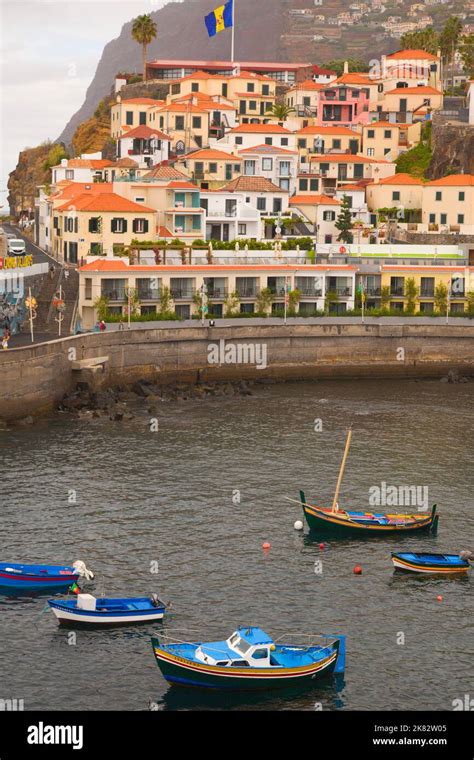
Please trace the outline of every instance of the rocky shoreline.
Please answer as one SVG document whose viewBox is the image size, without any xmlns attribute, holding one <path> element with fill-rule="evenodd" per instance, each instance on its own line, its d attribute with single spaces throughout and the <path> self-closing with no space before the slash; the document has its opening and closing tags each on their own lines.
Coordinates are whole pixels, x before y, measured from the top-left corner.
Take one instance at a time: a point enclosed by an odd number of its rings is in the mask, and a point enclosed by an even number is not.
<svg viewBox="0 0 474 760">
<path fill-rule="evenodd" d="M 120 422 L 130 420 L 135 417 L 130 408 L 143 401 L 148 414 L 153 414 L 157 413 L 161 404 L 168 402 L 181 402 L 218 397 L 240 397 L 252 395 L 251 387 L 256 382 L 244 381 L 236 381 L 221 383 L 205 383 L 189 384 L 177 383 L 167 386 L 161 386 L 151 381 L 142 379 L 129 386 L 119 386 L 97 391 L 91 391 L 87 384 L 78 383 L 74 391 L 65 395 L 57 408 L 58 411 L 68 413 L 79 418 L 89 418 L 108 417 L 111 421 Z"/>
</svg>

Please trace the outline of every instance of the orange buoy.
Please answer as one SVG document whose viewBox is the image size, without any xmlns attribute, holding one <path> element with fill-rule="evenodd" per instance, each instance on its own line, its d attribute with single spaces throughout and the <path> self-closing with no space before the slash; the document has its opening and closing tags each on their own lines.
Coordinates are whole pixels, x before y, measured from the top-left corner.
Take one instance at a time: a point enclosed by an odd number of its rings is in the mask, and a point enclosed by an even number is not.
<svg viewBox="0 0 474 760">
<path fill-rule="evenodd" d="M 325 547 L 324 543 L 320 543 L 319 546 L 319 547 L 322 551 Z"/>
<path fill-rule="evenodd" d="M 270 549 L 271 545 L 269 542 L 264 542 L 262 546 L 264 550 L 266 550 Z"/>
<path fill-rule="evenodd" d="M 363 574 L 362 573 L 362 569 L 360 565 L 356 565 L 353 570 L 354 574 L 359 575 Z"/>
<path fill-rule="evenodd" d="M 443 596 L 442 595 L 438 595 L 437 598 L 437 599 L 440 603 L 443 599 Z"/>
</svg>

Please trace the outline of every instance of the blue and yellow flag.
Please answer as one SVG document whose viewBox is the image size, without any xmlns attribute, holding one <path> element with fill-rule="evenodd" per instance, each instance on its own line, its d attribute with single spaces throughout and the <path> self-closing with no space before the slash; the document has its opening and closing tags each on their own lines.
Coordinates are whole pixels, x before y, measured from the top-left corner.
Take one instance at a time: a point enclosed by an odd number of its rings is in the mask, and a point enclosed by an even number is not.
<svg viewBox="0 0 474 760">
<path fill-rule="evenodd" d="M 218 33 L 233 26 L 233 4 L 234 0 L 230 0 L 225 4 L 220 6 L 205 17 L 205 22 L 209 37 L 213 37 Z"/>
</svg>

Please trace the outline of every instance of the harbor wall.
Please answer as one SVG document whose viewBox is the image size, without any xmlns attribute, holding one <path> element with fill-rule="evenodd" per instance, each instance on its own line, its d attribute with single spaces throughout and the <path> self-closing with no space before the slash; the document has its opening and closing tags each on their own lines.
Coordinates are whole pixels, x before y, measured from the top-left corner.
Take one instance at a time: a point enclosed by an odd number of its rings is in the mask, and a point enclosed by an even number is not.
<svg viewBox="0 0 474 760">
<path fill-rule="evenodd" d="M 474 377 L 474 324 L 446 324 L 434 319 L 432 324 L 414 324 L 348 323 L 253 325 L 241 323 L 218 327 L 180 326 L 83 334 L 32 346 L 0 352 L 0 420 L 13 420 L 50 411 L 79 382 L 87 382 L 89 386 L 97 388 L 130 383 L 144 378 L 163 383 L 272 378 L 276 380 L 307 379 L 442 377 L 451 369 Z"/>
</svg>

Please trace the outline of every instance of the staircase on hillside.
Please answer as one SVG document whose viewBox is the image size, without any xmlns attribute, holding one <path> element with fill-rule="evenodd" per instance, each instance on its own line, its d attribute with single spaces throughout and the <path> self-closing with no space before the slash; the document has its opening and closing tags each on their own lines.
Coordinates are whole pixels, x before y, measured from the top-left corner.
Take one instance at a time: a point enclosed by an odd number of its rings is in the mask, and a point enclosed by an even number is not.
<svg viewBox="0 0 474 760">
<path fill-rule="evenodd" d="M 66 306 L 61 325 L 61 334 L 65 336 L 69 335 L 74 331 L 73 318 L 75 314 L 78 296 L 79 276 L 76 270 L 56 267 L 53 278 L 49 274 L 45 276 L 43 284 L 37 298 L 38 305 L 37 310 L 37 317 L 35 321 L 35 332 L 39 334 L 48 333 L 52 336 L 58 334 L 59 326 L 56 320 L 57 312 L 52 303 L 54 297 L 62 287 L 62 296 Z"/>
</svg>

